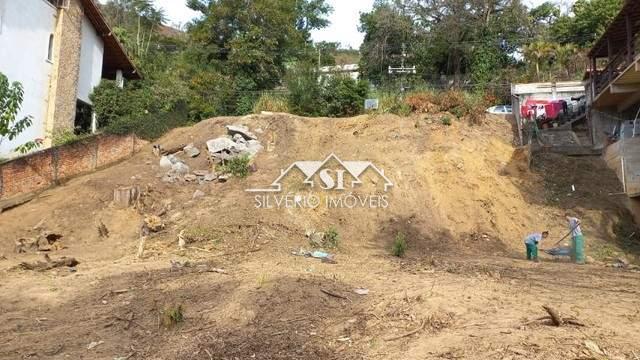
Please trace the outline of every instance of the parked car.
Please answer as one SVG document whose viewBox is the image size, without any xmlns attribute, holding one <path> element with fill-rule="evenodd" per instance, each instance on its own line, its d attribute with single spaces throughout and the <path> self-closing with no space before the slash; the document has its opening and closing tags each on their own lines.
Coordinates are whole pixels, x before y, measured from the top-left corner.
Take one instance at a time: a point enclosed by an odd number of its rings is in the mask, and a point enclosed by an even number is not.
<svg viewBox="0 0 640 360">
<path fill-rule="evenodd" d="M 486 112 L 491 114 L 502 115 L 510 115 L 513 113 L 511 105 L 496 105 L 498 106 L 493 106 L 487 109 Z"/>
</svg>

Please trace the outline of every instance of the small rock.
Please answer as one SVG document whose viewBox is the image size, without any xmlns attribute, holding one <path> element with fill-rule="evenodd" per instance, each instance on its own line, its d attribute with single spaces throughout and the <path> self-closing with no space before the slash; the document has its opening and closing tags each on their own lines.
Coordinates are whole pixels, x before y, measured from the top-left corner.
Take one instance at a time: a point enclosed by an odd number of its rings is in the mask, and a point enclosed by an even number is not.
<svg viewBox="0 0 640 360">
<path fill-rule="evenodd" d="M 255 133 L 262 134 L 264 131 L 260 128 L 256 128 L 255 131 Z"/>
<path fill-rule="evenodd" d="M 219 182 L 226 182 L 230 177 L 230 175 L 228 174 L 222 174 L 224 175 L 219 175 L 217 178 Z"/>
<path fill-rule="evenodd" d="M 183 150 L 186 155 L 192 158 L 194 158 L 200 155 L 200 150 L 192 144 L 188 144 L 190 145 L 185 146 Z"/>
<path fill-rule="evenodd" d="M 215 180 L 219 177 L 217 175 L 213 173 L 209 173 L 204 176 L 204 181 L 210 182 Z"/>
<path fill-rule="evenodd" d="M 192 198 L 195 199 L 203 197 L 206 195 L 203 191 L 199 190 L 196 190 L 193 195 Z"/>
<path fill-rule="evenodd" d="M 586 255 L 588 256 L 585 256 L 585 263 L 590 264 L 594 264 L 595 262 L 594 258 L 590 256 Z"/>
<path fill-rule="evenodd" d="M 144 224 L 149 231 L 153 232 L 157 232 L 163 229 L 164 229 L 165 226 L 161 218 L 155 215 L 147 215 L 144 219 Z"/>
<path fill-rule="evenodd" d="M 185 163 L 181 162 L 175 162 L 171 167 L 171 171 L 176 174 L 183 175 L 187 174 L 190 172 L 190 168 Z"/>
<path fill-rule="evenodd" d="M 101 340 L 99 341 L 94 341 L 90 343 L 87 347 L 88 350 L 90 350 L 104 343 L 105 342 Z"/>
<path fill-rule="evenodd" d="M 173 163 L 170 156 L 162 156 L 160 159 L 159 164 L 161 168 L 163 168 L 168 169 L 172 167 Z"/>
<path fill-rule="evenodd" d="M 365 288 L 358 288 L 354 290 L 354 294 L 355 293 L 359 295 L 367 295 L 369 292 L 369 290 Z"/>
<path fill-rule="evenodd" d="M 199 177 L 203 177 L 207 175 L 209 172 L 206 170 L 195 170 L 194 169 L 193 174 Z"/>
<path fill-rule="evenodd" d="M 197 176 L 192 174 L 187 174 L 183 176 L 184 180 L 188 182 L 192 182 L 197 181 Z"/>
<path fill-rule="evenodd" d="M 249 130 L 246 126 L 238 125 L 230 125 L 226 126 L 228 133 L 233 136 L 237 135 L 237 134 L 242 136 L 245 140 L 257 140 L 257 137 L 252 133 Z"/>
<path fill-rule="evenodd" d="M 619 268 L 620 267 L 626 267 L 629 265 L 629 261 L 625 258 L 623 257 L 619 257 L 615 259 L 614 263 L 616 264 L 620 264 Z"/>
</svg>

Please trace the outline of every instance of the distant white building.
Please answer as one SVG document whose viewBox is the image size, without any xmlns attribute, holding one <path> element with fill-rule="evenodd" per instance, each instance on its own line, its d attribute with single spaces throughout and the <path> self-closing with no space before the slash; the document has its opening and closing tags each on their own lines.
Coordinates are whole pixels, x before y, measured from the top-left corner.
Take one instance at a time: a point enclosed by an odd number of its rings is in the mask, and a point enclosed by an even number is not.
<svg viewBox="0 0 640 360">
<path fill-rule="evenodd" d="M 140 75 L 109 27 L 94 0 L 0 0 L 0 72 L 7 76 L 10 82 L 19 81 L 24 89 L 24 99 L 19 117 L 33 116 L 33 125 L 12 142 L 5 139 L 0 145 L 0 156 L 11 156 L 15 146 L 38 138 L 43 139 L 45 147 L 51 145 L 51 137 L 56 131 L 80 129 L 87 131 L 95 130 L 96 126 L 91 108 L 90 94 L 103 78 L 117 80 L 121 85 L 125 79 L 139 79 Z"/>
<path fill-rule="evenodd" d="M 355 80 L 358 80 L 360 76 L 359 69 L 359 64 L 347 64 L 345 65 L 327 66 L 319 68 L 319 72 L 321 77 L 330 77 L 336 74 L 348 75 L 350 77 Z"/>
</svg>

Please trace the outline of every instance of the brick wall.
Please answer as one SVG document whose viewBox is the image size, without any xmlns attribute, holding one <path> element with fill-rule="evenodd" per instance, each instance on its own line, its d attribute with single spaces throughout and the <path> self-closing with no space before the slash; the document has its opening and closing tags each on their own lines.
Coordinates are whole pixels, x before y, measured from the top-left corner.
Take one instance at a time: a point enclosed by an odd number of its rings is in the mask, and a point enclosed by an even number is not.
<svg viewBox="0 0 640 360">
<path fill-rule="evenodd" d="M 102 135 L 86 139 L 78 143 L 51 148 L 4 163 L 0 165 L 0 204 L 13 198 L 32 193 L 57 185 L 60 181 L 101 168 L 118 161 L 128 158 L 141 149 L 145 142 L 132 135 L 123 136 L 107 135 Z"/>
</svg>

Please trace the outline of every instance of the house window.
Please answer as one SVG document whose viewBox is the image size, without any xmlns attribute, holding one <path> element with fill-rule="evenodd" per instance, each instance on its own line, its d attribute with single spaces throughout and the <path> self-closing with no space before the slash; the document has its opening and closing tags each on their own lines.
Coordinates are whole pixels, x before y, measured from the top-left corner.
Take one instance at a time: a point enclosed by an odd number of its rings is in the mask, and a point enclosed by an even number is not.
<svg viewBox="0 0 640 360">
<path fill-rule="evenodd" d="M 47 57 L 47 61 L 52 62 L 53 62 L 53 52 L 54 40 L 54 36 L 52 33 L 49 37 L 48 48 Z"/>
</svg>

